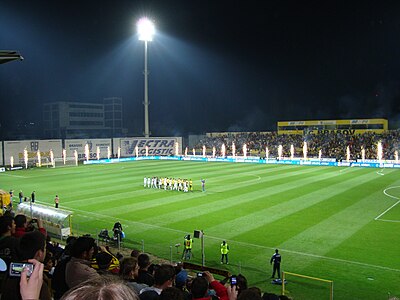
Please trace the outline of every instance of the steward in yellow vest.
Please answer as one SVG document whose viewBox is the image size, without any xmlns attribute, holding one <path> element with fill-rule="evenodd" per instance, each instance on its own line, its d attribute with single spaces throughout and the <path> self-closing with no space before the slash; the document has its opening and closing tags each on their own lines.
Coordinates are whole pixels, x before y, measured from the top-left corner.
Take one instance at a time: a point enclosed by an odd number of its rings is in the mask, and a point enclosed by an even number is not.
<svg viewBox="0 0 400 300">
<path fill-rule="evenodd" d="M 228 263 L 229 265 L 228 259 L 229 247 L 227 243 L 225 242 L 227 241 L 223 241 L 221 245 L 221 249 L 220 247 L 221 253 L 221 264 L 225 263 L 224 262 L 224 258 L 227 265 Z"/>
<path fill-rule="evenodd" d="M 192 256 L 191 249 L 192 251 L 193 239 L 191 239 L 190 235 L 186 235 L 188 236 L 185 236 L 184 245 L 184 249 L 183 256 L 182 258 L 186 260 L 186 259 L 190 260 Z"/>
</svg>

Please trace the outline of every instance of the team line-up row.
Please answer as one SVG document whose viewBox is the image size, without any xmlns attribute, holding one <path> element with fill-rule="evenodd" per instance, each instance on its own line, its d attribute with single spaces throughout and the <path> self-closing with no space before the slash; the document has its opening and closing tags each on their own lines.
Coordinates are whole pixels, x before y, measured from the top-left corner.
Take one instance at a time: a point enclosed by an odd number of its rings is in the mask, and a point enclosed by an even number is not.
<svg viewBox="0 0 400 300">
<path fill-rule="evenodd" d="M 155 188 L 167 190 L 173 190 L 187 192 L 192 192 L 193 190 L 193 183 L 192 179 L 188 179 L 160 177 L 144 177 L 144 187 L 151 188 Z"/>
</svg>

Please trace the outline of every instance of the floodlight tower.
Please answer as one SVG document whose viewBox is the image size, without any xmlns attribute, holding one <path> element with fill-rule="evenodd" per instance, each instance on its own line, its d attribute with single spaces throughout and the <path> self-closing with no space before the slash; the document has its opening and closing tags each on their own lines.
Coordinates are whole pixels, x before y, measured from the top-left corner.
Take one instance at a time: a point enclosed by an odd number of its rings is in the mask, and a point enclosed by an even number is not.
<svg viewBox="0 0 400 300">
<path fill-rule="evenodd" d="M 147 55 L 148 49 L 147 45 L 148 41 L 152 41 L 155 31 L 155 27 L 152 21 L 145 17 L 140 19 L 137 23 L 137 28 L 138 32 L 139 40 L 144 41 L 145 50 L 144 63 L 144 103 L 143 101 L 144 107 L 144 124 L 145 122 L 144 135 L 145 137 L 149 137 L 150 133 L 149 128 L 149 115 L 148 84 L 148 71 L 147 62 L 148 60 Z"/>
</svg>

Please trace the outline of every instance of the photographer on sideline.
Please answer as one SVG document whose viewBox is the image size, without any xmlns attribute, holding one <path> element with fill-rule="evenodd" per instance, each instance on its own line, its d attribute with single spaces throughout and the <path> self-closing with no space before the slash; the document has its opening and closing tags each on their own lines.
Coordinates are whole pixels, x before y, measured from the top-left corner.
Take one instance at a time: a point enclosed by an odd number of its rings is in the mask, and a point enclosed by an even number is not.
<svg viewBox="0 0 400 300">
<path fill-rule="evenodd" d="M 123 231 L 122 225 L 118 220 L 114 225 L 112 231 L 113 229 L 113 236 L 114 240 L 116 240 L 121 241 L 125 236 L 124 232 Z"/>
</svg>

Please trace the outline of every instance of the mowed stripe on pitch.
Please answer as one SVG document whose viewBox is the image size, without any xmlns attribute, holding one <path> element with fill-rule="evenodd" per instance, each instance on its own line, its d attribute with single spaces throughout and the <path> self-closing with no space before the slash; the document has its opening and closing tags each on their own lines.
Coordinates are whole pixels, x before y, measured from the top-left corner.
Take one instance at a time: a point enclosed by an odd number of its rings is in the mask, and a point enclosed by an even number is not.
<svg viewBox="0 0 400 300">
<path fill-rule="evenodd" d="M 318 173 L 318 176 L 310 178 L 299 178 L 295 181 L 283 183 L 254 192 L 239 193 L 235 196 L 223 198 L 223 203 L 219 203 L 219 205 L 213 205 L 205 198 L 203 202 L 197 205 L 193 203 L 188 203 L 187 208 L 182 208 L 181 210 L 164 213 L 144 219 L 141 219 L 141 222 L 160 225 L 158 226 L 173 226 L 173 224 L 178 222 L 183 223 L 188 223 L 194 226 L 197 224 L 202 222 L 201 216 L 213 214 L 217 218 L 211 218 L 216 226 L 221 226 L 223 231 L 231 231 L 230 228 L 238 228 L 225 225 L 230 223 L 228 222 L 233 222 L 241 228 L 249 226 L 247 223 L 255 224 L 257 219 L 253 219 L 253 215 L 249 215 L 250 222 L 246 221 L 244 225 L 239 217 L 235 219 L 239 221 L 231 221 L 228 213 L 224 214 L 224 211 L 231 212 L 233 207 L 245 206 L 252 202 L 265 199 L 266 195 L 278 194 L 283 192 L 286 190 L 294 189 L 299 186 L 309 184 L 319 180 L 323 180 L 332 177 L 337 176 L 337 173 L 328 173 L 322 174 Z M 208 232 L 212 235 L 212 227 L 208 227 Z M 261 214 L 260 219 L 264 222 L 265 217 Z M 266 207 L 270 205 L 266 200 L 265 202 Z M 235 229 L 234 233 L 238 233 L 239 229 Z M 237 211 L 240 215 L 240 210 L 236 210 Z M 259 214 L 259 212 L 255 212 L 254 214 Z M 212 226 L 212 224 L 208 224 L 207 225 Z M 227 215 L 228 219 L 225 219 Z"/>
<path fill-rule="evenodd" d="M 350 178 L 346 176 L 346 180 L 319 189 L 305 195 L 300 196 L 287 201 L 282 202 L 275 205 L 249 214 L 237 219 L 222 223 L 216 226 L 209 228 L 210 233 L 223 232 L 227 232 L 227 238 L 233 239 L 239 235 L 244 236 L 249 235 L 249 231 L 255 230 L 265 226 L 268 224 L 281 219 L 287 218 L 291 215 L 300 211 L 304 211 L 304 217 L 307 217 L 306 209 L 320 202 L 334 198 L 334 196 L 340 194 L 354 186 L 360 185 L 373 179 L 370 174 L 365 174 L 360 176 L 352 175 Z M 229 228 L 238 228 L 234 231 L 229 232 Z M 303 185 L 302 182 L 299 187 Z"/>
<path fill-rule="evenodd" d="M 155 208 L 168 204 L 172 204 L 176 202 L 188 202 L 190 200 L 191 205 L 197 205 L 190 199 L 198 199 L 199 203 L 204 203 L 204 197 L 207 197 L 207 204 L 211 201 L 217 201 L 222 195 L 212 195 L 211 192 L 222 193 L 236 189 L 240 189 L 242 187 L 247 187 L 253 183 L 260 184 L 260 180 L 255 180 L 254 176 L 247 176 L 247 180 L 243 180 L 241 182 L 234 185 L 226 184 L 217 185 L 217 183 L 213 183 L 215 187 L 212 189 L 207 186 L 208 193 L 191 193 L 185 194 L 181 192 L 171 191 L 166 191 L 155 189 L 151 189 L 143 188 L 143 184 L 137 188 L 134 189 L 128 186 L 124 188 L 125 194 L 120 194 L 121 199 L 117 201 L 119 210 L 129 213 L 134 211 L 138 213 L 143 210 Z M 78 201 L 75 203 L 77 208 L 81 209 L 85 208 L 90 208 L 90 205 L 94 205 L 98 207 L 99 204 L 108 203 L 109 199 L 101 196 L 89 197 L 85 194 L 85 202 Z M 274 180 L 289 177 L 285 172 L 279 172 L 279 175 L 274 176 Z M 228 178 L 235 177 L 241 177 L 247 173 L 241 172 L 241 173 L 232 175 L 228 173 Z M 298 169 L 296 172 L 292 172 L 289 176 L 303 176 L 301 172 Z M 323 172 L 323 170 L 310 169 L 308 173 Z M 223 180 L 224 176 L 218 174 L 216 182 Z M 105 206 L 103 211 L 99 209 L 99 213 L 105 212 L 109 209 Z M 269 181 L 271 180 L 267 178 L 262 178 L 261 181 Z M 271 172 L 273 171 L 267 168 L 266 172 Z M 199 186 L 197 184 L 197 191 L 199 190 Z M 304 176 L 305 178 L 307 176 L 307 171 Z M 209 182 L 214 180 L 210 179 Z"/>
<path fill-rule="evenodd" d="M 352 202 L 355 202 L 350 206 L 344 207 L 327 218 L 281 244 L 281 247 L 289 249 L 298 249 L 298 251 L 310 252 L 311 251 L 317 255 L 324 255 L 342 243 L 354 234 L 365 225 L 373 221 L 373 217 L 382 205 L 377 199 L 381 196 L 380 190 L 368 196 L 360 192 L 358 193 L 353 193 Z M 365 178 L 357 177 L 352 180 L 356 181 L 352 184 L 348 181 L 344 183 L 346 185 L 350 183 L 352 189 L 344 189 L 344 187 L 340 187 L 340 195 L 355 189 L 359 190 L 368 185 L 371 180 L 377 180 L 374 173 L 362 176 Z M 334 195 L 333 192 L 327 192 L 330 193 L 330 198 Z"/>
<path fill-rule="evenodd" d="M 254 191 L 250 193 L 245 193 L 241 190 L 245 187 L 248 191 L 249 186 L 257 185 L 262 187 L 263 182 L 270 183 L 270 179 L 265 178 L 261 178 L 261 180 L 255 180 L 250 176 L 251 180 L 239 183 L 234 186 L 227 184 L 221 185 L 216 187 L 212 190 L 213 194 L 208 193 L 195 193 L 186 195 L 182 193 L 177 196 L 174 192 L 168 191 L 160 194 L 165 196 L 168 200 L 163 199 L 162 202 L 158 199 L 150 201 L 130 204 L 123 208 L 127 211 L 132 209 L 138 212 L 142 217 L 143 222 L 146 222 L 159 224 L 166 219 L 168 224 L 172 220 L 180 221 L 183 216 L 191 213 L 194 217 L 198 215 L 211 213 L 209 212 L 220 209 L 220 206 L 213 206 L 213 202 L 219 202 L 222 198 L 227 200 L 223 201 L 224 205 L 233 205 L 245 199 L 250 199 L 258 197 L 263 194 L 267 194 L 269 191 Z M 167 207 L 163 207 L 163 215 L 155 217 L 153 213 L 148 214 L 145 210 L 156 208 L 167 203 Z M 182 203 L 179 211 L 174 206 L 169 210 L 168 206 L 176 202 Z M 235 191 L 237 196 L 228 198 L 225 193 Z M 287 177 L 287 175 L 280 174 L 276 177 Z M 151 216 L 150 219 L 145 220 L 147 215 Z M 296 178 L 300 179 L 300 174 L 294 172 L 299 176 Z M 241 177 L 243 173 L 235 175 Z M 172 215 L 166 215 L 169 211 Z M 308 179 L 308 181 L 312 181 L 314 179 Z M 318 172 L 318 170 L 314 170 L 314 172 Z"/>
<path fill-rule="evenodd" d="M 70 181 L 66 181 L 65 184 L 73 184 L 80 187 L 79 189 L 75 189 L 69 193 L 69 198 L 75 202 L 69 201 L 70 205 L 76 205 L 76 207 L 81 209 L 89 206 L 94 203 L 95 205 L 105 203 L 109 201 L 109 196 L 117 196 L 121 198 L 117 200 L 118 205 L 123 209 L 124 201 L 126 202 L 128 206 L 132 203 L 131 199 L 134 198 L 136 202 L 140 201 L 142 196 L 149 196 L 154 197 L 154 190 L 149 191 L 149 190 L 143 187 L 143 175 L 135 176 L 126 173 L 115 176 L 111 179 L 107 177 L 102 178 L 98 176 L 94 179 L 90 178 L 90 180 L 84 179 L 86 178 L 73 179 L 76 183 Z M 194 185 L 199 191 L 200 187 L 199 182 L 195 181 Z M 246 172 L 253 169 L 249 166 L 245 169 L 241 169 L 242 171 Z M 169 173 L 179 173 L 174 170 L 169 169 Z M 175 197 L 177 194 L 167 194 L 171 197 Z M 166 195 L 160 194 L 159 193 L 160 198 Z M 212 181 L 214 177 L 210 177 L 210 181 Z M 80 201 L 81 199 L 85 199 L 85 201 Z M 145 197 L 143 200 L 148 201 Z M 189 168 L 193 169 L 193 166 Z M 255 178 L 250 178 L 251 180 Z"/>
</svg>

